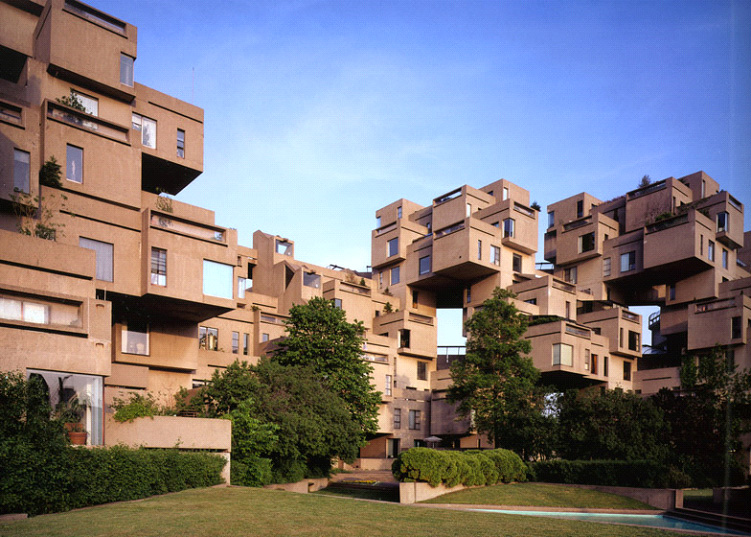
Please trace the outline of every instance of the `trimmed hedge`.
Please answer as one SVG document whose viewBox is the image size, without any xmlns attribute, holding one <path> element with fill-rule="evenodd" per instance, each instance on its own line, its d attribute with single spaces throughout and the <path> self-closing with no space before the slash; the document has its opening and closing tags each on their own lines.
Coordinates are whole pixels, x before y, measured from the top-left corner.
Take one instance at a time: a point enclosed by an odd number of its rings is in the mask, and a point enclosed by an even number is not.
<svg viewBox="0 0 751 537">
<path fill-rule="evenodd" d="M 0 442 L 0 466 L 3 470 L 0 476 L 0 513 L 27 513 L 31 515 L 55 512 L 104 503 L 135 499 L 192 488 L 210 486 L 222 483 L 221 472 L 226 462 L 223 457 L 203 452 L 180 452 L 176 450 L 134 449 L 118 446 L 110 448 L 82 449 L 67 447 L 60 450 L 40 449 L 23 442 Z"/>
<path fill-rule="evenodd" d="M 674 467 L 652 461 L 643 460 L 633 461 L 603 460 L 552 460 L 531 463 L 530 468 L 531 479 L 542 482 L 558 483 L 649 488 L 684 488 L 691 485 L 691 478 Z"/>
<path fill-rule="evenodd" d="M 518 455 L 509 450 L 499 449 L 485 451 L 473 450 L 463 452 L 453 451 L 439 451 L 427 448 L 413 448 L 399 454 L 392 465 L 392 473 L 397 480 L 404 482 L 413 482 L 418 481 L 427 482 L 434 487 L 442 483 L 450 487 L 462 484 L 467 486 L 488 485 L 526 480 L 526 467 Z"/>
</svg>

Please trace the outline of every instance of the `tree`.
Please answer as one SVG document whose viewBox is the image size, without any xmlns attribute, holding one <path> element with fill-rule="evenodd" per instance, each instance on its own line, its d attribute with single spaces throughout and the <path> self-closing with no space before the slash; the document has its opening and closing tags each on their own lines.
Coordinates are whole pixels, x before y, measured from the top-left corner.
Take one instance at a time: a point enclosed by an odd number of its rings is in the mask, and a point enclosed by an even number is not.
<svg viewBox="0 0 751 537">
<path fill-rule="evenodd" d="M 681 394 L 664 389 L 652 397 L 653 402 L 664 411 L 669 428 L 666 433 L 665 443 L 669 445 L 677 465 L 691 476 L 696 486 L 715 486 L 741 483 L 743 473 L 735 456 L 742 451 L 741 435 L 751 431 L 751 371 L 737 369 L 729 354 L 717 346 L 711 353 L 702 356 L 685 358 L 681 368 Z"/>
<path fill-rule="evenodd" d="M 642 188 L 646 187 L 650 185 L 652 181 L 649 175 L 644 175 L 641 179 L 639 183 L 638 188 Z"/>
<path fill-rule="evenodd" d="M 381 394 L 375 390 L 370 381 L 372 367 L 361 358 L 365 332 L 362 322 L 349 323 L 343 310 L 336 307 L 332 301 L 316 296 L 306 304 L 293 306 L 290 310 L 290 317 L 286 322 L 287 336 L 279 345 L 279 349 L 273 353 L 273 359 L 283 365 L 308 366 L 321 378 L 326 380 L 328 386 L 343 399 L 353 418 L 361 426 L 363 446 L 366 435 L 377 432 L 377 420 Z"/>
<path fill-rule="evenodd" d="M 650 460 L 663 461 L 667 455 L 667 449 L 662 440 L 663 412 L 650 402 L 632 393 L 627 393 L 620 389 L 581 393 L 576 390 L 569 390 L 558 401 L 559 413 L 558 413 L 560 437 L 557 453 L 564 459 L 579 460 L 607 459 L 620 460 Z"/>
<path fill-rule="evenodd" d="M 457 410 L 460 415 L 467 417 L 471 416 L 478 432 L 486 434 L 496 447 L 511 449 L 526 457 L 535 451 L 533 442 L 539 431 L 536 425 L 543 424 L 544 392 L 535 386 L 541 374 L 534 366 L 531 358 L 524 356 L 531 351 L 531 343 L 522 338 L 527 328 L 527 322 L 510 300 L 515 295 L 505 290 L 496 287 L 491 298 L 486 301 L 465 324 L 468 334 L 466 358 L 454 362 L 451 367 L 452 384 L 448 392 L 448 400 L 458 404 Z"/>
</svg>

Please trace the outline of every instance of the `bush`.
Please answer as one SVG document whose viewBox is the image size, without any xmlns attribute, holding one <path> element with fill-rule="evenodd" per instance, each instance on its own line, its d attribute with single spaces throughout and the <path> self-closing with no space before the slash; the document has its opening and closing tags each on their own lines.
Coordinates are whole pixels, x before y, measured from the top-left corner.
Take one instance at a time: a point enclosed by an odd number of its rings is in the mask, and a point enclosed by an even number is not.
<svg viewBox="0 0 751 537">
<path fill-rule="evenodd" d="M 272 462 L 270 459 L 258 457 L 250 457 L 242 460 L 233 460 L 231 467 L 231 484 L 235 485 L 255 487 L 261 487 L 271 483 L 273 478 L 272 467 Z"/>
<path fill-rule="evenodd" d="M 5 469 L 0 480 L 0 513 L 23 512 L 32 515 L 55 512 L 104 503 L 136 499 L 190 488 L 210 486 L 222 483 L 221 472 L 226 462 L 221 456 L 200 452 L 180 452 L 176 450 L 159 450 L 133 449 L 120 446 L 87 450 L 68 447 L 55 451 L 44 450 L 24 443 L 12 447 L 5 443 L 0 446 L 0 465 Z"/>
<path fill-rule="evenodd" d="M 442 483 L 450 487 L 460 484 L 468 486 L 489 485 L 501 482 L 522 481 L 526 480 L 526 468 L 519 456 L 508 450 L 501 449 L 485 451 L 474 450 L 465 452 L 449 451 L 438 451 L 426 448 L 413 448 L 399 454 L 392 465 L 392 472 L 396 479 L 403 482 L 427 482 L 434 487 Z"/>
<path fill-rule="evenodd" d="M 644 460 L 639 461 L 587 460 L 572 461 L 564 460 L 552 460 L 532 463 L 531 468 L 536 481 L 556 483 L 653 488 L 684 488 L 690 485 L 691 481 L 688 475 L 675 468 L 657 462 Z"/>
</svg>

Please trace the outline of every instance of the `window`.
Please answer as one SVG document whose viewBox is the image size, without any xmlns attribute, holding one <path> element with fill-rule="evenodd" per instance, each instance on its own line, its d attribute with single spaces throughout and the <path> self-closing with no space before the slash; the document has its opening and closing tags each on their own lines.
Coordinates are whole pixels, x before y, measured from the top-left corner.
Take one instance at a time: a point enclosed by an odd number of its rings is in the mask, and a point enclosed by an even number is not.
<svg viewBox="0 0 751 537">
<path fill-rule="evenodd" d="M 500 247 L 496 246 L 491 246 L 490 255 L 490 259 L 491 263 L 497 266 L 500 266 Z"/>
<path fill-rule="evenodd" d="M 185 158 L 185 131 L 181 129 L 177 129 L 177 157 L 181 158 Z"/>
<path fill-rule="evenodd" d="M 426 362 L 418 361 L 417 364 L 417 379 L 419 380 L 423 380 L 423 381 L 427 380 L 427 366 Z"/>
<path fill-rule="evenodd" d="M 109 30 L 125 35 L 125 24 L 115 19 L 104 13 L 98 11 L 86 5 L 73 0 L 66 0 L 64 6 L 65 9 Z"/>
<path fill-rule="evenodd" d="M 479 240 L 477 242 L 477 259 L 480 260 L 482 259 L 482 242 L 483 241 Z"/>
<path fill-rule="evenodd" d="M 558 343 L 553 345 L 553 365 L 560 365 L 573 366 L 573 346 L 566 344 Z"/>
<path fill-rule="evenodd" d="M 631 363 L 627 361 L 623 361 L 623 380 L 628 381 L 632 380 L 631 379 Z"/>
<path fill-rule="evenodd" d="M 141 145 L 154 149 L 156 149 L 156 143 L 157 125 L 156 121 L 142 116 L 133 112 L 132 117 L 132 123 L 133 129 L 141 132 Z"/>
<path fill-rule="evenodd" d="M 724 269 L 728 269 L 728 262 L 729 254 L 727 250 L 723 248 L 722 253 L 722 266 Z"/>
<path fill-rule="evenodd" d="M 607 258 L 603 258 L 603 277 L 607 277 L 611 275 L 611 259 L 612 258 L 608 257 Z"/>
<path fill-rule="evenodd" d="M 578 272 L 577 267 L 573 267 L 565 269 L 564 274 L 564 278 L 566 282 L 576 284 L 577 282 L 577 274 Z"/>
<path fill-rule="evenodd" d="M 134 78 L 134 58 L 125 54 L 121 53 L 120 60 L 120 82 L 128 86 L 133 86 Z"/>
<path fill-rule="evenodd" d="M 27 193 L 30 192 L 30 153 L 18 149 L 14 149 L 14 190 Z"/>
<path fill-rule="evenodd" d="M 411 334 L 409 329 L 400 329 L 398 333 L 399 348 L 410 348 L 410 336 Z"/>
<path fill-rule="evenodd" d="M 608 377 L 609 375 L 609 359 L 606 355 L 603 359 L 603 376 Z"/>
<path fill-rule="evenodd" d="M 515 233 L 514 226 L 515 228 L 515 223 L 514 219 L 508 218 L 503 220 L 503 238 L 513 238 Z"/>
<path fill-rule="evenodd" d="M 526 303 L 533 305 L 537 305 L 537 298 L 532 298 L 524 301 Z"/>
<path fill-rule="evenodd" d="M 16 299 L 8 297 L 0 297 L 0 318 L 10 320 L 21 321 L 38 324 L 50 324 L 49 305 L 26 300 Z"/>
<path fill-rule="evenodd" d="M 517 254 L 513 254 L 512 263 L 512 270 L 515 272 L 521 272 L 522 270 L 522 259 L 521 255 Z"/>
<path fill-rule="evenodd" d="M 581 218 L 583 215 L 583 200 L 579 200 L 578 202 L 577 200 L 577 218 Z"/>
<path fill-rule="evenodd" d="M 553 211 L 549 211 L 548 214 L 548 228 L 553 227 L 554 227 L 555 223 L 555 212 Z"/>
<path fill-rule="evenodd" d="M 393 428 L 396 429 L 400 429 L 401 427 L 401 409 L 396 407 L 393 411 Z"/>
<path fill-rule="evenodd" d="M 638 352 L 640 349 L 640 333 L 633 331 L 629 331 L 629 337 L 628 346 L 629 350 Z"/>
<path fill-rule="evenodd" d="M 380 228 L 381 226 L 381 218 L 382 217 L 378 216 L 376 218 L 376 228 Z"/>
<path fill-rule="evenodd" d="M 402 218 L 402 208 L 400 205 L 397 209 L 397 218 L 400 219 Z"/>
<path fill-rule="evenodd" d="M 431 272 L 431 256 L 424 256 L 419 259 L 419 275 L 427 274 Z"/>
<path fill-rule="evenodd" d="M 468 286 L 466 289 L 466 302 L 468 305 L 471 301 L 471 286 Z"/>
<path fill-rule="evenodd" d="M 392 394 L 392 390 L 393 376 L 389 374 L 385 374 L 385 390 L 384 395 L 389 396 L 393 395 Z"/>
<path fill-rule="evenodd" d="M 598 370 L 598 355 L 592 354 L 591 357 L 590 362 L 590 366 L 591 364 L 590 370 L 593 375 L 596 375 Z"/>
<path fill-rule="evenodd" d="M 81 104 L 83 108 L 86 113 L 94 116 L 98 116 L 98 99 L 81 93 L 71 89 L 71 96 L 75 98 Z"/>
<path fill-rule="evenodd" d="M 416 290 L 412 290 L 412 307 L 417 309 L 419 301 L 419 292 Z"/>
<path fill-rule="evenodd" d="M 319 289 L 321 284 L 321 275 L 311 272 L 303 272 L 303 285 L 309 287 L 316 288 L 314 289 Z"/>
<path fill-rule="evenodd" d="M 669 300 L 674 301 L 672 300 L 676 300 L 676 285 L 674 284 L 669 284 L 668 286 L 668 290 Z"/>
<path fill-rule="evenodd" d="M 239 332 L 232 331 L 232 353 L 235 354 L 239 354 L 239 336 L 240 336 Z"/>
<path fill-rule="evenodd" d="M 631 271 L 636 269 L 635 258 L 635 251 L 631 251 L 623 254 L 621 254 L 621 264 L 620 271 L 621 273 Z"/>
<path fill-rule="evenodd" d="M 470 216 L 472 211 L 472 207 L 470 203 L 467 203 L 466 206 L 466 216 L 468 217 Z"/>
<path fill-rule="evenodd" d="M 420 414 L 421 414 L 420 410 L 409 410 L 409 430 L 421 430 Z"/>
<path fill-rule="evenodd" d="M 152 247 L 151 254 L 151 285 L 166 286 L 167 251 L 163 249 Z"/>
<path fill-rule="evenodd" d="M 391 285 L 399 284 L 400 280 L 400 268 L 401 267 L 397 266 L 391 269 Z"/>
<path fill-rule="evenodd" d="M 238 290 L 237 293 L 238 298 L 245 298 L 247 291 L 252 290 L 252 279 L 240 276 L 238 276 L 237 279 Z"/>
<path fill-rule="evenodd" d="M 96 279 L 104 281 L 113 281 L 113 244 L 80 237 L 79 240 L 79 246 L 85 248 L 96 251 Z"/>
<path fill-rule="evenodd" d="M 199 348 L 212 351 L 218 351 L 218 329 L 204 326 L 199 326 Z"/>
<path fill-rule="evenodd" d="M 397 255 L 398 253 L 398 238 L 390 239 L 387 243 L 387 257 L 391 257 Z"/>
<path fill-rule="evenodd" d="M 571 302 L 567 301 L 565 303 L 565 317 L 566 319 L 570 319 L 571 317 L 570 313 L 571 311 Z"/>
<path fill-rule="evenodd" d="M 714 261 L 715 257 L 715 243 L 709 239 L 708 243 L 707 256 L 710 261 Z"/>
<path fill-rule="evenodd" d="M 248 333 L 244 333 L 243 336 L 243 355 L 248 355 L 249 353 L 249 343 L 250 339 Z"/>
<path fill-rule="evenodd" d="M 268 342 L 270 339 L 270 335 L 267 333 L 262 333 L 261 336 L 261 341 L 264 342 Z"/>
<path fill-rule="evenodd" d="M 578 239 L 579 253 L 582 253 L 594 250 L 595 248 L 595 236 L 594 232 L 591 232 L 581 236 L 580 235 Z"/>
<path fill-rule="evenodd" d="M 502 199 L 506 201 L 509 197 L 509 190 L 507 187 L 503 187 L 502 195 Z"/>
<path fill-rule="evenodd" d="M 288 256 L 292 256 L 293 247 L 292 249 L 292 243 L 291 243 L 282 239 L 277 239 L 275 245 L 275 250 L 277 254 L 287 255 Z"/>
<path fill-rule="evenodd" d="M 742 337 L 742 328 L 741 330 L 742 323 L 742 319 L 739 315 L 738 317 L 732 317 L 731 322 L 731 339 L 738 339 Z"/>
<path fill-rule="evenodd" d="M 703 235 L 700 235 L 700 256 L 703 255 Z"/>
<path fill-rule="evenodd" d="M 229 299 L 233 299 L 233 268 L 232 266 L 208 260 L 203 260 L 203 294 L 221 298 Z"/>
<path fill-rule="evenodd" d="M 83 163 L 83 149 L 69 144 L 68 143 L 66 153 L 66 179 L 78 183 L 82 183 Z"/>
<path fill-rule="evenodd" d="M 590 359 L 591 359 L 590 355 L 590 351 L 589 349 L 585 349 L 584 366 L 585 369 L 589 369 L 590 365 Z"/>
<path fill-rule="evenodd" d="M 724 232 L 729 232 L 729 214 L 726 212 L 721 212 L 717 214 L 717 233 Z"/>
</svg>

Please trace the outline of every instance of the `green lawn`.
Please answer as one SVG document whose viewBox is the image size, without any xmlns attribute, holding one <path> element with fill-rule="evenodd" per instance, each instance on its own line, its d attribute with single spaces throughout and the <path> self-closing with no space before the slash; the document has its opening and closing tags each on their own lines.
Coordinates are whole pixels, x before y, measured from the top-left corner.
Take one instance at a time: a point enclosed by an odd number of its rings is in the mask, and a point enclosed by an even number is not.
<svg viewBox="0 0 751 537">
<path fill-rule="evenodd" d="M 581 488 L 539 483 L 511 483 L 479 488 L 468 489 L 444 495 L 424 502 L 443 504 L 447 503 L 466 504 L 521 506 L 560 507 L 614 509 L 656 509 L 648 505 L 627 497 Z"/>
<path fill-rule="evenodd" d="M 88 508 L 66 513 L 41 516 L 18 522 L 0 523 L 0 536 L 130 537 L 216 537 L 293 535 L 298 536 L 346 536 L 391 537 L 395 535 L 432 537 L 535 536 L 565 537 L 612 536 L 671 537 L 677 534 L 653 529 L 508 515 L 456 511 L 422 507 L 370 502 L 312 494 L 297 494 L 274 490 L 239 488 L 214 488 L 191 490 L 143 500 Z"/>
</svg>

